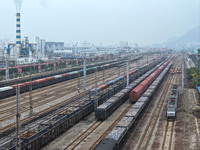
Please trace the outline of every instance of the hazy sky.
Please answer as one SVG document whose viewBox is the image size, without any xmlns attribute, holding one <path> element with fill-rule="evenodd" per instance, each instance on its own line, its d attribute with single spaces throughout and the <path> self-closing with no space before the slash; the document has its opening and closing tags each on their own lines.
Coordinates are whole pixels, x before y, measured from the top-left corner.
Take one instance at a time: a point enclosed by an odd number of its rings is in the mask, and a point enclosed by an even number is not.
<svg viewBox="0 0 200 150">
<path fill-rule="evenodd" d="M 21 24 L 22 36 L 29 36 L 30 41 L 35 41 L 35 36 L 39 36 L 47 41 L 82 42 L 85 40 L 90 42 L 108 44 L 117 44 L 121 41 L 128 41 L 131 43 L 136 43 L 143 45 L 154 43 L 163 42 L 172 37 L 178 37 L 182 35 L 187 31 L 199 25 L 200 23 L 200 0 L 23 0 L 21 11 Z M 15 39 L 16 22 L 15 15 L 15 6 L 12 0 L 0 0 L 0 39 L 4 39 L 7 38 L 13 40 Z"/>
</svg>

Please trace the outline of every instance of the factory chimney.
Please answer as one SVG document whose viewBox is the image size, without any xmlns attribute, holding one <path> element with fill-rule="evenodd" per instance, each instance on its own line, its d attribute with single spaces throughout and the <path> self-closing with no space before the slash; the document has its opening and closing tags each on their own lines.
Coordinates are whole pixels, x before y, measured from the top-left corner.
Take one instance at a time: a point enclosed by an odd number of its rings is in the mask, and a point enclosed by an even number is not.
<svg viewBox="0 0 200 150">
<path fill-rule="evenodd" d="M 17 49 L 16 54 L 16 58 L 19 58 L 20 57 L 21 47 L 21 28 L 20 17 L 20 13 L 17 13 L 16 16 L 16 43 Z"/>
</svg>

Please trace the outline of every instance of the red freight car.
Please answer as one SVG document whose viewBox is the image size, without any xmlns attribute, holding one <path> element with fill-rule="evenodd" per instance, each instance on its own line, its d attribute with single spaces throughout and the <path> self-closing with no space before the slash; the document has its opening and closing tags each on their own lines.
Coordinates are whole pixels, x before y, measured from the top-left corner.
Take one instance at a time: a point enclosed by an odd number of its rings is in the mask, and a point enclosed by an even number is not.
<svg viewBox="0 0 200 150">
<path fill-rule="evenodd" d="M 144 86 L 142 85 L 138 85 L 135 89 L 130 92 L 130 97 L 129 98 L 131 102 L 136 102 L 140 97 L 143 93 L 144 91 Z"/>
<path fill-rule="evenodd" d="M 148 77 L 142 82 L 134 89 L 130 92 L 130 96 L 129 98 L 131 102 L 135 102 L 141 97 L 144 92 L 151 84 L 157 76 L 161 73 L 168 63 L 169 61 L 166 63 L 165 63 L 161 66 Z"/>
<path fill-rule="evenodd" d="M 98 87 L 102 90 L 106 89 L 107 87 L 107 85 L 101 85 Z"/>
</svg>

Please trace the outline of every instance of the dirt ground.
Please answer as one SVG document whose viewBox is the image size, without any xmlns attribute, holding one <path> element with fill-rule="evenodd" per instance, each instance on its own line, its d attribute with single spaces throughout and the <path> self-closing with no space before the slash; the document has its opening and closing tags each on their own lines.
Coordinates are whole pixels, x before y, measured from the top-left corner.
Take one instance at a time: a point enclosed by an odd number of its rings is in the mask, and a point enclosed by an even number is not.
<svg viewBox="0 0 200 150">
<path fill-rule="evenodd" d="M 176 122 L 175 126 L 175 130 L 174 149 L 177 150 L 189 150 L 187 149 L 195 150 L 199 150 L 200 148 L 200 140 L 199 133 L 200 127 L 199 129 L 200 121 L 200 108 L 198 105 L 197 99 L 195 95 L 195 89 L 191 89 L 185 88 L 183 93 L 181 90 L 180 92 L 178 105 Z"/>
</svg>

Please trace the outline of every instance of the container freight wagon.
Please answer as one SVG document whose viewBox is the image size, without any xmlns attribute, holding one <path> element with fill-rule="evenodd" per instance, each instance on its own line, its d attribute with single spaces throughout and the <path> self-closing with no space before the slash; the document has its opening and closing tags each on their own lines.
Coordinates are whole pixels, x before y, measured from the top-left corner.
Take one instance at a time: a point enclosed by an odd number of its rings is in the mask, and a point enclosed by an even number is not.
<svg viewBox="0 0 200 150">
<path fill-rule="evenodd" d="M 21 93 L 29 91 L 30 87 L 30 85 L 32 85 L 32 89 L 34 90 L 38 88 L 40 88 L 54 84 L 68 80 L 73 79 L 77 77 L 78 77 L 79 72 L 77 71 L 73 71 L 71 72 L 62 74 L 49 77 L 47 77 L 39 79 L 34 80 L 32 77 L 31 81 L 32 80 L 31 82 L 30 79 L 26 82 L 20 83 L 20 93 Z M 16 93 L 16 88 L 17 84 L 15 84 L 10 86 L 4 87 L 0 87 L 0 98 L 4 98 L 15 95 Z M 97 66 L 98 70 L 102 70 L 103 68 L 107 69 L 116 66 L 112 64 L 110 64 L 105 67 L 103 66 Z M 86 70 L 87 74 L 94 73 L 95 71 L 95 69 L 93 68 L 89 68 L 87 69 Z M 82 73 L 84 72 L 80 70 L 80 75 L 84 74 Z"/>
<path fill-rule="evenodd" d="M 94 105 L 95 99 L 94 101 L 87 98 L 86 98 L 83 105 L 79 105 L 79 106 L 75 105 L 69 109 L 65 112 L 56 115 L 55 117 L 45 118 L 42 124 L 37 124 L 27 132 L 32 133 L 28 136 L 26 136 L 27 134 L 23 132 L 22 133 L 21 141 L 22 149 L 28 149 L 32 150 L 41 148 L 42 147 L 55 138 L 71 127 L 79 121 L 85 117 L 94 110 Z M 12 145 L 8 146 L 6 143 L 3 148 L 11 149 L 15 149 L 15 144 L 11 140 L 10 144 Z M 132 111 L 129 113 L 129 117 L 135 118 L 131 115 L 136 115 L 137 117 L 137 111 Z M 121 91 L 122 95 L 128 91 L 130 92 L 130 89 L 126 89 L 129 87 Z M 151 68 L 153 66 L 147 66 L 143 68 L 143 70 L 147 70 Z M 105 90 L 108 87 L 104 85 L 100 87 Z M 102 98 L 100 94 L 97 96 L 105 100 L 109 97 Z M 119 126 L 119 127 L 123 126 L 127 125 L 122 122 Z M 126 128 L 125 131 L 130 127 L 130 124 L 128 123 Z M 120 94 L 118 94 L 114 96 L 118 97 L 117 98 L 121 97 Z M 157 64 L 164 59 L 160 59 L 156 64 Z M 59 78 L 61 77 L 57 76 L 54 78 L 61 79 Z M 66 106 L 67 104 L 63 105 L 62 104 L 62 108 Z M 155 62 L 151 64 L 155 67 Z M 127 120 L 131 122 L 131 119 L 127 119 Z M 127 133 L 126 131 L 124 135 L 128 134 Z M 119 85 L 116 86 L 120 86 L 120 83 Z M 115 80 L 112 81 L 115 82 Z M 113 141 L 112 139 L 111 142 Z"/>
<path fill-rule="evenodd" d="M 155 80 L 148 89 L 140 98 L 131 108 L 119 122 L 108 135 L 107 137 L 100 141 L 98 145 L 96 146 L 94 150 L 121 150 L 126 142 L 130 136 L 135 126 L 137 125 L 138 121 L 142 116 L 149 103 L 151 100 L 151 95 L 153 95 L 156 91 L 160 85 L 164 78 L 167 74 L 171 66 L 171 63 L 170 63 Z"/>
<path fill-rule="evenodd" d="M 176 116 L 177 107 L 178 99 L 179 92 L 178 87 L 178 85 L 173 85 L 170 96 L 168 100 L 167 108 L 166 113 L 167 119 L 170 120 L 170 119 L 175 120 Z"/>
<path fill-rule="evenodd" d="M 73 79 L 78 77 L 79 71 L 73 71 L 66 73 L 63 73 L 67 70 L 62 70 L 56 73 L 60 74 L 61 75 L 54 75 L 55 74 L 55 72 L 46 74 L 38 75 L 34 76 L 31 78 L 32 82 L 32 88 L 33 90 L 39 88 L 46 86 L 47 86 L 61 82 L 68 80 Z M 30 87 L 29 88 L 31 81 L 30 83 L 30 78 L 26 78 L 22 79 L 18 79 L 9 81 L 1 82 L 0 83 L 0 98 L 3 98 L 15 95 L 16 93 L 16 85 L 20 83 L 22 84 L 20 91 L 21 93 L 29 91 Z M 106 64 L 101 66 L 93 67 L 86 69 L 86 73 L 89 74 L 94 73 L 96 69 L 96 67 L 98 71 L 102 71 L 100 70 L 111 68 L 116 66 L 122 63 L 123 62 L 116 62 L 114 63 Z M 10 86 L 1 88 L 1 86 L 6 85 L 8 84 L 12 86 Z M 83 70 L 84 69 L 80 70 L 80 74 L 82 77 L 83 73 Z M 132 60 L 133 61 L 134 61 L 141 58 L 140 57 Z M 53 75 L 55 76 L 49 76 L 51 75 Z M 159 60 L 158 58 L 157 62 Z M 120 77 L 119 80 L 121 80 Z M 62 72 L 63 74 L 61 74 Z M 25 83 L 27 84 L 24 84 Z M 1 92 L 2 91 L 4 92 Z"/>
<path fill-rule="evenodd" d="M 40 79 L 42 78 L 58 75 L 65 73 L 81 70 L 83 67 L 82 66 L 78 67 L 65 70 L 67 69 L 65 69 L 61 70 L 52 72 L 47 72 L 45 73 L 32 76 L 32 80 Z M 8 81 L 0 81 L 0 87 L 10 86 L 16 84 L 26 82 L 30 80 L 29 77 L 24 77 L 22 78 L 15 79 L 11 79 Z M 121 60 L 116 60 L 108 62 L 99 63 L 98 66 L 102 66 L 107 67 L 107 66 L 112 64 L 112 65 L 116 66 L 123 63 L 124 62 L 123 59 L 119 59 Z M 143 57 L 138 57 L 133 59 L 132 58 L 131 62 L 137 61 L 138 60 L 142 58 Z M 96 66 L 98 64 L 91 64 L 93 65 L 88 65 L 87 68 L 92 68 Z M 30 72 L 30 68 L 26 71 Z M 4 74 L 6 73 L 2 73 L 2 76 L 6 75 Z M 16 67 L 16 71 L 18 70 Z M 11 69 L 10 71 L 12 72 Z M 31 69 L 33 69 L 32 67 Z M 1 68 L 0 71 L 1 72 Z M 23 68 L 22 70 L 24 70 Z M 1 73 L 0 74 L 1 76 Z"/>
<path fill-rule="evenodd" d="M 134 81 L 128 86 L 124 89 L 107 100 L 95 110 L 95 117 L 99 120 L 104 120 L 110 115 L 122 104 L 129 98 L 129 95 L 130 91 L 134 89 L 137 85 L 141 83 L 142 84 L 146 84 L 146 86 L 150 86 L 151 83 L 153 83 L 149 81 L 153 79 L 154 79 L 155 74 L 153 72 L 158 69 L 159 69 L 160 65 L 161 67 L 163 63 L 165 64 L 166 63 L 162 62 L 161 63 L 152 69 L 147 72 L 138 79 Z M 150 89 L 146 92 L 151 92 L 152 90 Z M 149 93 L 146 93 L 146 95 L 150 96 Z M 134 73 L 136 73 L 135 71 Z M 142 94 L 141 92 L 140 94 Z M 143 86 L 142 87 L 143 89 Z"/>
</svg>

